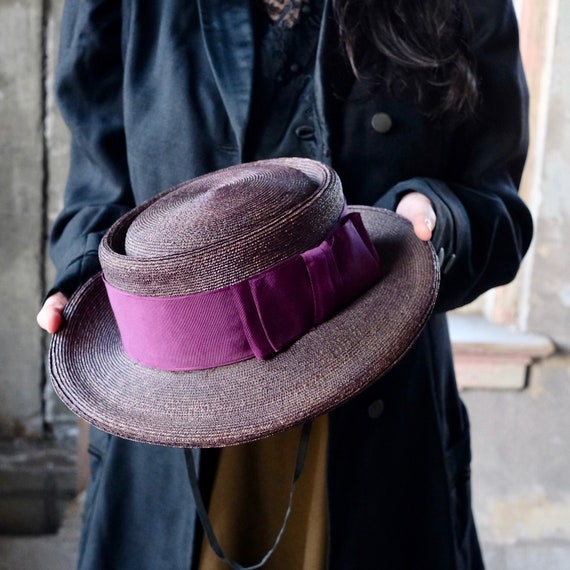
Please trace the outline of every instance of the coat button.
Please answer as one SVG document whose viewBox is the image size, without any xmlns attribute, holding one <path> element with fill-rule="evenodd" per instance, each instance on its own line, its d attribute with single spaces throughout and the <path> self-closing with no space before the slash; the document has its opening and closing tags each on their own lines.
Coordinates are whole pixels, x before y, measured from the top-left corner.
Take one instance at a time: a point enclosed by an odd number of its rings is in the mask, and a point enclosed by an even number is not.
<svg viewBox="0 0 570 570">
<path fill-rule="evenodd" d="M 370 404 L 368 408 L 368 414 L 371 419 L 378 419 L 382 414 L 384 410 L 384 403 L 382 399 L 377 399 Z"/>
<path fill-rule="evenodd" d="M 371 124 L 373 129 L 377 132 L 382 134 L 386 134 L 391 130 L 393 125 L 392 118 L 386 113 L 380 112 L 374 114 L 371 120 Z"/>
<path fill-rule="evenodd" d="M 309 125 L 299 125 L 295 130 L 295 135 L 302 140 L 310 140 L 314 139 L 315 132 L 313 128 Z"/>
</svg>

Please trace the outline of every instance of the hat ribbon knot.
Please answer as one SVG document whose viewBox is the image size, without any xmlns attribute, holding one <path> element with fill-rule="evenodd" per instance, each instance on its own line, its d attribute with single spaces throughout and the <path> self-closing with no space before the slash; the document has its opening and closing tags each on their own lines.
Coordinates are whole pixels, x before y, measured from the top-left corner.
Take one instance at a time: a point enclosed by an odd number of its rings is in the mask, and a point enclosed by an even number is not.
<svg viewBox="0 0 570 570">
<path fill-rule="evenodd" d="M 212 368 L 252 358 L 265 359 L 281 351 L 313 328 L 331 317 L 373 285 L 379 279 L 380 271 L 378 255 L 358 213 L 344 214 L 327 238 L 316 247 L 281 262 L 250 278 L 220 289 L 176 297 L 143 297 L 119 290 L 104 281 L 121 336 L 124 350 L 129 357 L 143 365 L 164 370 L 192 370 Z"/>
</svg>

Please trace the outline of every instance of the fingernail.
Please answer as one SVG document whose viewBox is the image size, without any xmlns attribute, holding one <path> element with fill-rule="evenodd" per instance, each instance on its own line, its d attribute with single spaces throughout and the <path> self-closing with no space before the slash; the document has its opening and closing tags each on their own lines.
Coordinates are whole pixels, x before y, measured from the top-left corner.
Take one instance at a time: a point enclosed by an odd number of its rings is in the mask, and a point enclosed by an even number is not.
<svg viewBox="0 0 570 570">
<path fill-rule="evenodd" d="M 429 230 L 432 231 L 432 223 L 430 219 L 426 218 L 425 221 L 425 223 Z"/>
</svg>

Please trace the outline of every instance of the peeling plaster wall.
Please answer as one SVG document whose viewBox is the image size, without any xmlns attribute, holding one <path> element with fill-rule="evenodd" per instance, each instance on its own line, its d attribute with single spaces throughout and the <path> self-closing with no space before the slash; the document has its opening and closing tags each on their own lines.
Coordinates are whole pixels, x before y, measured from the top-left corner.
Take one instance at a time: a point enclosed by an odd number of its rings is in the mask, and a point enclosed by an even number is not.
<svg viewBox="0 0 570 570">
<path fill-rule="evenodd" d="M 549 88 L 548 109 L 546 120 L 546 135 L 540 184 L 540 200 L 536 215 L 535 255 L 531 281 L 528 326 L 531 330 L 547 334 L 564 350 L 570 351 L 570 255 L 569 251 L 570 235 L 570 193 L 567 189 L 569 183 L 570 131 L 570 88 L 568 72 L 570 68 L 570 2 L 558 1 L 555 42 Z"/>
<path fill-rule="evenodd" d="M 523 191 L 533 211 L 535 222 L 535 237 L 526 264 L 525 285 L 521 291 L 521 313 L 527 330 L 549 336 L 560 349 L 556 356 L 535 364 L 531 368 L 526 389 L 520 391 L 464 393 L 464 399 L 470 412 L 473 437 L 473 488 L 475 515 L 484 548 L 484 555 L 490 570 L 567 570 L 570 565 L 570 390 L 570 194 L 567 190 L 570 178 L 570 26 L 570 3 L 559 0 L 524 0 L 521 4 L 523 52 L 531 90 L 531 152 L 525 173 Z"/>
</svg>

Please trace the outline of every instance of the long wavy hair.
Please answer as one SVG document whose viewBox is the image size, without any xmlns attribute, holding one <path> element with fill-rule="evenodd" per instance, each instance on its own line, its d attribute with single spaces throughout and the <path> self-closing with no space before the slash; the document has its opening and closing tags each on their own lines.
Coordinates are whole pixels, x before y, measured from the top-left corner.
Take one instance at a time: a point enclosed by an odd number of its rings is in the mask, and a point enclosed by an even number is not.
<svg viewBox="0 0 570 570">
<path fill-rule="evenodd" d="M 397 95 L 412 94 L 423 113 L 432 118 L 452 117 L 458 120 L 472 114 L 478 100 L 478 89 L 474 60 L 470 45 L 472 27 L 470 18 L 463 0 L 333 0 L 334 12 L 339 26 L 342 45 L 355 75 L 366 82 L 373 90 L 382 87 Z"/>
</svg>

